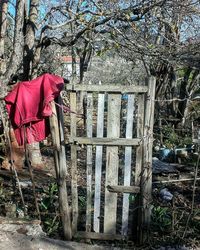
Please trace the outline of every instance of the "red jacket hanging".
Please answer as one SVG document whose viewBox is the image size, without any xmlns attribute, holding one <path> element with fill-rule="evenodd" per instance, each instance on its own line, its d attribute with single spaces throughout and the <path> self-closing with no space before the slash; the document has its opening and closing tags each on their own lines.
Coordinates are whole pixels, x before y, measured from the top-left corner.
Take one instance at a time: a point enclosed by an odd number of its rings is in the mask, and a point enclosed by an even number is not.
<svg viewBox="0 0 200 250">
<path fill-rule="evenodd" d="M 63 87 L 64 83 L 63 78 L 55 75 L 49 74 L 45 74 L 35 79 L 30 81 L 26 81 L 18 83 L 15 87 L 5 98 L 6 105 L 8 112 L 15 134 L 17 141 L 19 145 L 24 145 L 24 135 L 26 134 L 27 143 L 38 142 L 44 140 L 48 136 L 49 132 L 49 122 L 46 118 L 52 114 L 50 102 L 58 96 Z"/>
</svg>

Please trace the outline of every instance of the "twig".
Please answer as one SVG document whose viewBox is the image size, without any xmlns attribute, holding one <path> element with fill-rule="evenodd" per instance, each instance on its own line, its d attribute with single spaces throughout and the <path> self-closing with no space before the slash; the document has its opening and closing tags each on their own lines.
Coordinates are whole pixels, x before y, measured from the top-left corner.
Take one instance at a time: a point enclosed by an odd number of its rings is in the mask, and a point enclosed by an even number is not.
<svg viewBox="0 0 200 250">
<path fill-rule="evenodd" d="M 187 220 L 184 232 L 182 238 L 182 240 L 185 236 L 190 220 L 194 210 L 194 206 L 195 192 L 197 179 L 198 171 L 199 164 L 200 158 L 200 149 L 198 146 L 198 157 L 195 170 L 195 174 L 194 178 L 193 187 L 192 198 L 192 202 L 191 211 L 187 219 Z"/>
</svg>

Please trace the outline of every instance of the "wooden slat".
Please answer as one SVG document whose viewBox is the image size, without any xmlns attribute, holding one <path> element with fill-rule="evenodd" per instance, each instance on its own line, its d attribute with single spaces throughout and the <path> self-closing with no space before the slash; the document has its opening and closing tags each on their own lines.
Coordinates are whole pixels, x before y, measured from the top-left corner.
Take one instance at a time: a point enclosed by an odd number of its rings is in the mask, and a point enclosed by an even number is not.
<svg viewBox="0 0 200 250">
<path fill-rule="evenodd" d="M 55 104 L 54 102 L 51 102 L 52 115 L 50 117 L 50 129 L 52 137 L 52 143 L 55 149 L 58 151 L 60 150 L 60 144 L 59 129 L 58 122 L 57 113 L 56 109 Z"/>
<path fill-rule="evenodd" d="M 120 121 L 121 99 L 121 95 L 115 94 L 109 94 L 108 97 L 108 116 L 107 125 L 107 137 L 118 138 L 120 134 Z M 104 221 L 104 232 L 106 233 L 110 233 L 114 234 L 116 233 L 117 201 L 117 194 L 115 193 L 110 193 L 106 188 L 105 191 L 105 198 Z M 118 147 L 116 146 L 109 146 L 107 147 L 106 158 L 106 179 L 105 184 L 106 186 L 111 185 L 117 185 L 118 183 L 118 168 L 119 162 L 118 151 Z"/>
<path fill-rule="evenodd" d="M 142 207 L 141 226 L 141 230 L 140 239 L 141 243 L 146 241 L 148 239 L 150 222 L 151 214 L 151 204 L 152 182 L 152 156 L 153 134 L 154 111 L 155 88 L 156 81 L 155 77 L 150 77 L 149 80 L 149 89 L 146 101 L 146 107 L 144 129 L 144 133 L 143 162 L 143 166 L 141 180 L 141 192 L 142 204 L 141 202 Z"/>
<path fill-rule="evenodd" d="M 144 94 L 142 94 L 138 96 L 138 103 L 137 120 L 137 137 L 142 138 L 143 138 L 144 122 Z M 135 175 L 135 185 L 139 185 L 140 183 L 141 172 L 142 166 L 142 155 L 143 145 L 142 143 L 137 147 L 136 152 L 136 158 Z"/>
<path fill-rule="evenodd" d="M 144 132 L 144 108 L 145 96 L 144 94 L 140 94 L 138 97 L 138 101 L 137 120 L 137 136 L 143 138 Z M 140 181 L 141 177 L 143 160 L 143 143 L 141 143 L 136 149 L 136 156 L 135 175 L 135 185 L 140 185 Z M 135 217 L 135 219 L 138 218 L 137 221 L 135 220 L 136 224 L 137 222 L 138 224 L 136 232 L 138 237 L 139 237 L 141 229 L 140 227 L 141 221 L 140 217 L 142 216 L 141 209 L 139 209 L 135 212 L 137 213 Z M 136 205 L 137 203 L 140 208 L 141 203 L 140 198 L 141 197 L 137 197 Z"/>
<path fill-rule="evenodd" d="M 78 231 L 75 235 L 74 237 L 79 239 L 81 238 L 86 239 L 103 240 L 107 241 L 112 240 L 110 241 L 117 240 L 121 241 L 123 240 L 127 240 L 128 238 L 121 235 L 113 234 L 98 233 L 92 232 L 86 232 Z"/>
<path fill-rule="evenodd" d="M 92 147 L 91 145 L 87 145 L 87 171 L 86 169 L 87 175 L 87 198 L 86 217 L 86 231 L 89 232 L 91 231 L 91 220 L 92 202 Z M 93 117 L 93 98 L 91 93 L 90 93 L 88 94 L 87 95 L 87 117 L 86 121 L 87 137 L 90 138 L 92 137 L 92 133 Z"/>
<path fill-rule="evenodd" d="M 52 143 L 55 149 L 54 152 L 54 163 L 57 180 L 59 177 L 59 154 L 58 152 L 60 148 L 59 128 L 58 123 L 57 114 L 55 104 L 53 101 L 51 104 L 52 114 L 49 118 L 50 128 L 52 140 Z"/>
<path fill-rule="evenodd" d="M 73 236 L 77 230 L 78 210 L 78 199 L 77 180 L 77 150 L 76 145 L 71 145 L 71 174 L 72 178 L 71 182 L 72 196 L 72 230 Z M 70 133 L 72 137 L 75 137 L 76 135 L 76 121 L 77 123 L 76 114 L 74 113 L 70 113 Z M 75 93 L 70 93 L 70 107 L 75 113 L 76 111 L 76 93 L 74 92 Z"/>
<path fill-rule="evenodd" d="M 107 186 L 107 190 L 110 192 L 120 193 L 124 193 L 128 194 L 133 193 L 135 194 L 140 192 L 140 187 L 138 186 Z M 129 195 L 128 196 L 129 198 Z"/>
<path fill-rule="evenodd" d="M 69 137 L 68 139 L 68 143 L 78 144 L 93 145 L 98 145 L 115 146 L 139 146 L 141 141 L 141 139 L 139 138 L 128 139 L 122 138 L 94 138 L 76 137 Z"/>
<path fill-rule="evenodd" d="M 58 108 L 57 112 L 58 116 L 59 129 L 60 133 L 60 140 L 59 161 L 59 174 L 57 179 L 58 183 L 59 197 L 59 205 L 64 235 L 65 240 L 71 240 L 72 236 L 71 219 L 69 205 L 68 200 L 68 196 L 66 182 L 67 168 L 65 148 L 65 144 L 61 143 L 64 141 L 64 127 L 63 112 L 61 108 Z M 58 98 L 58 102 L 61 107 L 63 104 L 60 95 Z"/>
<path fill-rule="evenodd" d="M 102 157 L 103 147 L 101 146 L 96 146 L 96 150 L 95 169 L 95 189 L 94 208 L 94 223 L 93 221 L 94 227 L 94 231 L 96 232 L 100 232 L 100 211 L 101 191 L 101 186 L 102 166 Z M 103 137 L 104 123 L 104 103 L 105 95 L 103 94 L 98 94 L 98 101 L 97 120 L 97 137 L 99 138 Z"/>
<path fill-rule="evenodd" d="M 148 91 L 148 87 L 146 86 L 139 86 L 135 85 L 129 86 L 113 85 L 86 85 L 74 84 L 76 85 L 71 84 L 67 84 L 66 87 L 67 90 L 78 91 L 95 92 L 99 92 L 116 93 L 145 93 Z"/>
<path fill-rule="evenodd" d="M 132 138 L 133 134 L 133 125 L 134 115 L 135 105 L 134 107 L 135 101 L 135 96 L 133 95 L 128 95 L 127 112 L 126 134 L 126 139 L 128 139 Z M 131 178 L 131 172 L 132 152 L 132 147 L 130 146 L 125 148 L 125 157 L 124 176 L 124 186 L 130 186 Z M 122 219 L 122 233 L 123 235 L 127 235 L 128 231 L 128 227 L 129 209 L 129 194 L 124 194 L 123 196 L 123 200 Z"/>
</svg>

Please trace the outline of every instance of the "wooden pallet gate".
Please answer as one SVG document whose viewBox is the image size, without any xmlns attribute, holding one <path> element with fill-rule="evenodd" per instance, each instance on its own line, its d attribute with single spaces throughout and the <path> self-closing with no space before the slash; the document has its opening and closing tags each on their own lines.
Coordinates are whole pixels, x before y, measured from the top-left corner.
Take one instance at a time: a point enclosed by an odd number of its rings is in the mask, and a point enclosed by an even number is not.
<svg viewBox="0 0 200 250">
<path fill-rule="evenodd" d="M 145 241 L 148 234 L 148 228 L 150 221 L 150 211 L 152 175 L 151 163 L 152 157 L 153 122 L 154 110 L 155 82 L 155 78 L 151 77 L 148 82 L 148 86 L 91 85 L 80 85 L 70 84 L 66 86 L 67 90 L 70 95 L 70 108 L 73 112 L 70 115 L 70 135 L 67 139 L 71 149 L 71 175 L 72 221 L 71 228 L 73 237 L 81 237 L 91 239 L 100 239 L 105 240 L 124 239 L 131 236 L 133 239 L 134 226 L 137 230 L 140 241 Z M 76 113 L 77 111 L 77 97 L 80 91 L 84 91 L 86 96 L 87 105 L 86 118 L 86 131 L 81 131 Z M 86 187 L 80 186 L 78 172 L 85 172 L 86 180 Z M 81 191 L 86 193 L 85 207 L 80 207 L 80 203 Z M 82 210 L 84 210 L 85 218 L 81 219 Z M 137 211 L 138 219 L 132 215 Z"/>
</svg>

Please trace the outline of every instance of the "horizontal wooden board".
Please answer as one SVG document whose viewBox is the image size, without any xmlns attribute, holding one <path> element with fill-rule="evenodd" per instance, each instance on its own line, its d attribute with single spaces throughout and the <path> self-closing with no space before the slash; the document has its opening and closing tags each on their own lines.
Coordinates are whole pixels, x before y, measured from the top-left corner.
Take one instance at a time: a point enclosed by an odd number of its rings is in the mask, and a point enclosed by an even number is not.
<svg viewBox="0 0 200 250">
<path fill-rule="evenodd" d="M 134 85 L 130 86 L 114 85 L 89 85 L 73 84 L 69 84 L 65 86 L 67 90 L 78 91 L 95 92 L 99 92 L 116 93 L 145 93 L 148 91 L 148 87 L 146 86 L 140 86 Z"/>
<path fill-rule="evenodd" d="M 100 233 L 90 232 L 88 232 L 78 231 L 74 236 L 74 238 L 82 238 L 87 239 L 104 240 L 119 240 L 119 241 L 123 240 L 127 240 L 129 238 L 121 235 L 113 234 Z"/>
<path fill-rule="evenodd" d="M 139 193 L 140 191 L 140 187 L 138 186 L 112 186 L 108 185 L 107 188 L 107 189 L 109 192 L 122 193 Z"/>
<path fill-rule="evenodd" d="M 76 137 L 68 137 L 66 143 L 81 144 L 90 145 L 98 145 L 115 146 L 138 146 L 140 145 L 141 139 L 139 138 L 128 139 L 124 138 L 94 138 Z"/>
</svg>

